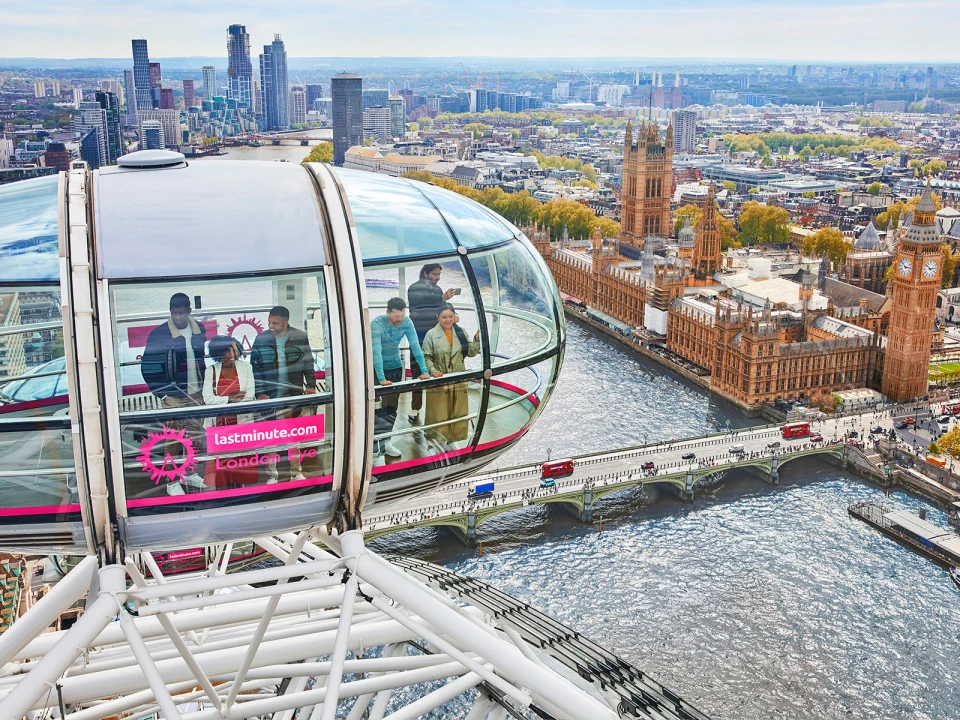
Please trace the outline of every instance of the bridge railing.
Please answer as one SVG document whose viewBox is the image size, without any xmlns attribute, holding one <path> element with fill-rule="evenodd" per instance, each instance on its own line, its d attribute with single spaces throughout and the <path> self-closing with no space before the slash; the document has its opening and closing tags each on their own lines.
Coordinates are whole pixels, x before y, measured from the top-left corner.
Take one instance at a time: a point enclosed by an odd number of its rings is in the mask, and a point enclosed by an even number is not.
<svg viewBox="0 0 960 720">
<path fill-rule="evenodd" d="M 588 487 L 607 486 L 611 480 L 621 483 L 642 485 L 644 480 L 664 476 L 675 475 L 689 471 L 697 473 L 705 469 L 711 469 L 715 472 L 749 465 L 758 459 L 787 456 L 812 450 L 820 450 L 843 445 L 843 441 L 838 440 L 819 443 L 806 443 L 793 445 L 784 450 L 772 452 L 755 451 L 744 456 L 721 454 L 698 459 L 695 463 L 690 461 L 675 461 L 663 464 L 651 470 L 637 468 L 581 478 L 557 481 L 554 486 L 547 488 L 536 486 L 509 490 L 494 494 L 487 498 L 454 500 L 424 507 L 399 510 L 369 518 L 368 531 L 374 531 L 432 520 L 466 515 L 470 510 L 481 511 L 522 502 L 525 498 L 534 502 L 556 495 L 565 494 L 565 489 L 581 492 Z"/>
</svg>

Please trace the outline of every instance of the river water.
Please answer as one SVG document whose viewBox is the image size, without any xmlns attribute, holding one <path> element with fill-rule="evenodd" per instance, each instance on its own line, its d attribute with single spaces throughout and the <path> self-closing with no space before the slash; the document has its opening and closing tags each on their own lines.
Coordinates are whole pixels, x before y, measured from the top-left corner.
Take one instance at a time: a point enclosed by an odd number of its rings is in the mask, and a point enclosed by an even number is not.
<svg viewBox="0 0 960 720">
<path fill-rule="evenodd" d="M 484 555 L 466 547 L 447 529 L 399 532 L 374 543 L 377 550 L 425 557 L 489 582 L 580 631 L 664 683 L 715 719 L 795 718 L 799 720 L 858 718 L 945 720 L 960 717 L 960 595 L 943 570 L 847 514 L 846 506 L 860 499 L 884 500 L 897 507 L 927 508 L 930 521 L 945 526 L 943 513 L 901 492 L 885 493 L 822 462 L 804 459 L 781 469 L 781 486 L 772 488 L 745 474 L 732 475 L 689 506 L 651 488 L 642 496 L 633 491 L 605 498 L 594 511 L 604 517 L 603 531 L 580 523 L 560 506 L 536 506 L 492 519 L 480 527 Z M 496 464 L 501 467 L 552 457 L 590 452 L 758 423 L 659 367 L 570 322 L 566 358 L 555 393 L 533 429 Z M 303 159 L 306 147 L 231 149 L 232 159 Z"/>
</svg>

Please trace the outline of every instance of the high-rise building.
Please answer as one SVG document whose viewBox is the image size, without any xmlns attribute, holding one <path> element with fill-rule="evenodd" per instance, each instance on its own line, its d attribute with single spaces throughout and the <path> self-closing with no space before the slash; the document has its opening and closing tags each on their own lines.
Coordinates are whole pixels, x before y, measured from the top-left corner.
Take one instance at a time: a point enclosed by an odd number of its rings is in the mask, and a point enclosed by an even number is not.
<svg viewBox="0 0 960 720">
<path fill-rule="evenodd" d="M 45 97 L 46 93 L 46 86 L 44 80 L 38 79 L 34 81 L 34 92 L 35 98 L 41 98 Z"/>
<path fill-rule="evenodd" d="M 51 82 L 51 89 L 53 97 L 58 99 L 60 95 L 61 91 L 61 85 L 59 80 L 53 79 Z"/>
<path fill-rule="evenodd" d="M 365 110 L 370 107 L 377 107 L 386 108 L 389 95 L 388 91 L 384 89 L 364 89 L 362 92 L 362 109 Z"/>
<path fill-rule="evenodd" d="M 141 150 L 165 149 L 166 146 L 165 141 L 163 127 L 159 120 L 142 120 L 140 126 Z"/>
<path fill-rule="evenodd" d="M 96 101 L 85 101 L 80 103 L 80 107 L 72 122 L 72 129 L 81 140 L 81 146 L 83 150 L 83 142 L 87 143 L 86 154 L 81 151 L 81 157 L 89 163 L 92 169 L 108 163 L 107 140 L 106 110 L 102 108 L 100 103 Z M 89 137 L 91 131 L 96 131 L 95 139 Z M 96 153 L 91 149 L 96 141 Z"/>
<path fill-rule="evenodd" d="M 196 106 L 195 89 L 195 84 L 193 79 L 184 79 L 183 82 L 184 106 L 187 109 Z"/>
<path fill-rule="evenodd" d="M 305 125 L 307 118 L 307 109 L 305 88 L 301 85 L 295 85 L 290 88 L 289 97 L 289 120 L 291 125 Z"/>
<path fill-rule="evenodd" d="M 272 44 L 263 46 L 263 53 L 259 56 L 261 84 L 261 113 L 265 129 L 274 130 L 288 129 L 292 121 L 289 115 L 290 102 L 288 95 L 287 56 L 284 44 L 278 33 Z"/>
<path fill-rule="evenodd" d="M 132 46 L 134 66 L 133 70 L 134 76 L 134 84 L 136 97 L 135 110 L 142 110 L 154 108 L 151 91 L 151 72 L 146 39 L 132 39 Z"/>
<path fill-rule="evenodd" d="M 75 109 L 79 109 L 80 104 L 83 100 L 83 92 L 81 88 L 72 88 L 72 94 L 73 104 Z"/>
<path fill-rule="evenodd" d="M 59 142 L 50 142 L 47 146 L 44 156 L 44 165 L 48 167 L 52 167 L 56 168 L 58 172 L 65 172 L 69 171 L 70 161 L 70 154 L 63 143 Z"/>
<path fill-rule="evenodd" d="M 405 101 L 402 96 L 392 95 L 388 97 L 387 104 L 390 112 L 391 124 L 391 133 L 392 137 L 402 137 L 406 131 Z"/>
<path fill-rule="evenodd" d="M 324 97 L 322 84 L 318 83 L 309 83 L 305 85 L 307 104 L 308 108 L 312 109 L 317 99 Z"/>
<path fill-rule="evenodd" d="M 142 122 L 145 120 L 157 120 L 163 127 L 165 147 L 170 148 L 177 148 L 181 144 L 180 129 L 180 115 L 179 110 L 152 109 L 150 110 L 142 110 L 138 112 L 138 119 L 140 120 L 141 132 L 140 137 L 142 142 L 143 137 L 142 130 Z"/>
<path fill-rule="evenodd" d="M 227 42 L 228 58 L 228 99 L 235 100 L 241 108 L 253 109 L 253 73 L 250 55 L 250 39 L 244 25 L 235 24 L 229 26 Z"/>
<path fill-rule="evenodd" d="M 149 62 L 150 86 L 152 88 L 162 87 L 162 75 L 160 63 L 156 62 Z"/>
<path fill-rule="evenodd" d="M 160 97 L 158 107 L 163 110 L 171 110 L 175 109 L 174 97 L 172 88 L 159 88 L 160 92 Z"/>
<path fill-rule="evenodd" d="M 673 128 L 668 126 L 665 142 L 660 140 L 658 127 L 654 122 L 640 127 L 635 140 L 632 125 L 628 120 L 623 151 L 623 163 L 621 196 L 622 202 L 620 242 L 642 248 L 647 236 L 661 236 L 670 232 L 670 205 L 672 182 Z"/>
<path fill-rule="evenodd" d="M 897 246 L 892 279 L 892 301 L 881 387 L 881 392 L 896 401 L 901 402 L 927 395 L 930 356 L 938 292 L 941 284 L 943 255 L 942 240 L 936 226 L 936 211 L 928 181 L 927 186 L 913 214 L 913 222 L 903 233 Z"/>
<path fill-rule="evenodd" d="M 120 104 L 118 96 L 112 92 L 98 91 L 95 96 L 97 101 L 104 113 L 105 140 L 106 146 L 106 164 L 116 164 L 117 158 L 125 154 L 120 123 Z"/>
<path fill-rule="evenodd" d="M 675 110 L 672 115 L 673 128 L 674 132 L 674 152 L 692 153 L 696 145 L 696 125 L 697 117 L 696 112 L 689 110 Z"/>
<path fill-rule="evenodd" d="M 363 131 L 364 139 L 369 138 L 375 139 L 378 143 L 389 143 L 393 137 L 392 132 L 391 113 L 389 108 L 381 107 L 369 107 L 363 111 Z"/>
<path fill-rule="evenodd" d="M 202 67 L 203 85 L 203 97 L 207 100 L 211 100 L 217 94 L 216 89 L 216 70 L 214 66 L 207 65 Z"/>
<path fill-rule="evenodd" d="M 336 75 L 331 79 L 331 88 L 333 108 L 334 165 L 343 165 L 346 150 L 353 146 L 361 144 L 363 135 L 362 100 L 362 78 L 358 75 L 344 72 Z"/>
<path fill-rule="evenodd" d="M 137 101 L 137 94 L 133 70 L 124 70 L 124 77 L 127 125 L 133 125 L 136 123 Z"/>
</svg>

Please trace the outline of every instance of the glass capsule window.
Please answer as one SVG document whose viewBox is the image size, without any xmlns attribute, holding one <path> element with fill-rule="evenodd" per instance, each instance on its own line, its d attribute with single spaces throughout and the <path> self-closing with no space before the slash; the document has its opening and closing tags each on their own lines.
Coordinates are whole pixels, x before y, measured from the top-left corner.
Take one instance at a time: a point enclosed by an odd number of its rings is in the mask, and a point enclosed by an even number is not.
<svg viewBox="0 0 960 720">
<path fill-rule="evenodd" d="M 517 228 L 486 208 L 458 194 L 423 183 L 357 171 L 339 171 L 351 209 L 364 262 L 364 276 L 370 316 L 376 394 L 373 477 L 378 481 L 378 498 L 389 499 L 401 488 L 422 489 L 463 471 L 462 465 L 499 450 L 524 434 L 550 392 L 559 369 L 562 340 L 562 319 L 553 282 L 539 257 Z M 393 213 L 393 194 L 402 198 L 400 212 Z"/>
<path fill-rule="evenodd" d="M 325 277 L 319 272 L 236 279 L 110 285 L 116 395 L 119 408 L 120 466 L 129 514 L 153 513 L 185 502 L 224 505 L 288 496 L 328 490 L 332 487 L 334 419 L 330 369 L 331 346 Z"/>
</svg>

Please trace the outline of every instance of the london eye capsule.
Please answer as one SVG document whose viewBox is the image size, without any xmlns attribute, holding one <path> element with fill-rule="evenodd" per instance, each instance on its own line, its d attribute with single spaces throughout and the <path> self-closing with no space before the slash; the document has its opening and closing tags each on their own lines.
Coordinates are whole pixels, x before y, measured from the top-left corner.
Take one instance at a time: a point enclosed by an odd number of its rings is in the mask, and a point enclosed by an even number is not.
<svg viewBox="0 0 960 720">
<path fill-rule="evenodd" d="M 496 457 L 523 435 L 548 398 L 560 367 L 565 337 L 556 287 L 538 254 L 519 230 L 500 216 L 456 193 L 416 181 L 313 164 L 202 161 L 187 163 L 178 152 L 146 151 L 124 156 L 117 165 L 90 172 L 82 163 L 66 174 L 0 186 L 0 548 L 13 551 L 69 554 L 191 547 L 334 523 L 342 529 L 358 528 L 363 506 L 461 478 Z"/>
</svg>

